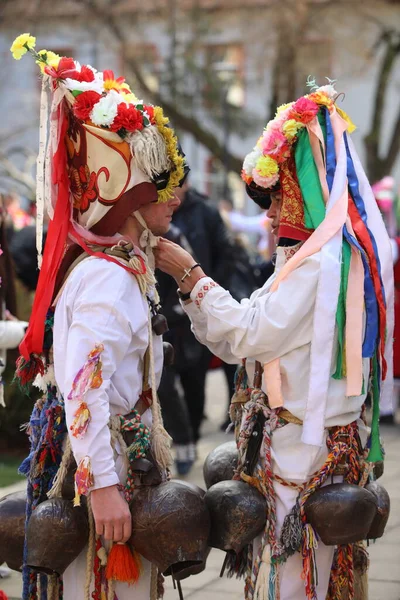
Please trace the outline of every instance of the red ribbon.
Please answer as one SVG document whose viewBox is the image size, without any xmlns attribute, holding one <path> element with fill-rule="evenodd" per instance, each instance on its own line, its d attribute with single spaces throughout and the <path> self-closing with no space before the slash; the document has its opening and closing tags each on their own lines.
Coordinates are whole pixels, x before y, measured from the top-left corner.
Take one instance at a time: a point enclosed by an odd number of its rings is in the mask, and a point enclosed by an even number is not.
<svg viewBox="0 0 400 600">
<path fill-rule="evenodd" d="M 41 354 L 43 347 L 44 331 L 47 312 L 51 304 L 55 284 L 56 276 L 64 254 L 70 220 L 69 183 L 67 169 L 67 151 L 65 143 L 65 137 L 68 126 L 68 121 L 62 105 L 58 108 L 61 127 L 58 147 L 53 158 L 53 185 L 57 186 L 57 199 L 54 216 L 49 225 L 43 258 L 43 262 L 39 278 L 30 320 L 26 334 L 19 347 L 20 352 L 27 362 L 32 354 Z"/>
</svg>

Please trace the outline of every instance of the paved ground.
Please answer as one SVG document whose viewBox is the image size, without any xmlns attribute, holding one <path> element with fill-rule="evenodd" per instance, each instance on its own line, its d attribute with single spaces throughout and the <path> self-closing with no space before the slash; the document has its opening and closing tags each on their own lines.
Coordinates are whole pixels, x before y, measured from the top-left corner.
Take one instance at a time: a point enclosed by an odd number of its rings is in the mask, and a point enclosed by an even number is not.
<svg viewBox="0 0 400 600">
<path fill-rule="evenodd" d="M 384 537 L 369 548 L 371 560 L 369 591 L 369 600 L 400 600 L 400 460 L 400 425 L 383 427 L 387 458 L 385 464 L 385 473 L 381 480 L 391 495 L 391 514 Z M 204 424 L 203 437 L 199 445 L 199 458 L 188 479 L 203 487 L 202 465 L 207 454 L 216 446 L 231 438 L 219 431 L 219 425 L 224 417 L 226 393 L 223 375 L 220 371 L 208 375 L 207 413 L 208 419 Z M 199 575 L 185 580 L 182 585 L 185 600 L 243 600 L 242 583 L 236 580 L 220 579 L 219 574 L 223 559 L 223 553 L 216 550 L 209 555 L 206 571 Z M 20 598 L 21 590 L 19 573 L 13 573 L 11 578 L 0 580 L 0 589 L 4 590 L 10 598 Z M 178 600 L 178 592 L 172 588 L 171 583 L 168 579 L 165 600 Z M 0 496 L 4 495 L 7 489 L 0 489 Z M 12 490 L 8 488 L 7 493 Z"/>
</svg>

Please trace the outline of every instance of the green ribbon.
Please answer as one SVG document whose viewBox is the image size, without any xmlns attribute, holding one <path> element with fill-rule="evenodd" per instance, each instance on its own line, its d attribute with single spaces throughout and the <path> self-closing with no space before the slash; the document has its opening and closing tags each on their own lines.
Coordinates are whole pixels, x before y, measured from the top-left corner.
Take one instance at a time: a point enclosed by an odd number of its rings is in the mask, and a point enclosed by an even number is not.
<svg viewBox="0 0 400 600">
<path fill-rule="evenodd" d="M 326 210 L 318 170 L 315 164 L 310 143 L 307 129 L 303 128 L 299 133 L 295 149 L 295 156 L 296 170 L 303 199 L 305 219 L 305 227 L 309 229 L 316 229 L 325 218 Z"/>
<path fill-rule="evenodd" d="M 380 395 L 379 374 L 377 357 L 376 352 L 372 360 L 372 417 L 370 441 L 370 449 L 366 460 L 373 463 L 384 460 L 380 441 L 379 418 L 379 405 Z"/>
<path fill-rule="evenodd" d="M 346 312 L 346 303 L 347 291 L 351 257 L 351 248 L 349 243 L 345 240 L 343 240 L 342 253 L 341 276 L 340 289 L 336 315 L 336 319 L 338 334 L 338 345 L 336 365 L 336 369 L 333 375 L 333 379 L 342 379 L 344 376 L 344 360 Z"/>
</svg>

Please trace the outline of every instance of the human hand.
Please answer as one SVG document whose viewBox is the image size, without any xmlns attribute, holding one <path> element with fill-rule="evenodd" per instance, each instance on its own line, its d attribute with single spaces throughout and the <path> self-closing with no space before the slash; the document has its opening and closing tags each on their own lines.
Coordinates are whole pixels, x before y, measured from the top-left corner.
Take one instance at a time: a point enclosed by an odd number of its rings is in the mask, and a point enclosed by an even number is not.
<svg viewBox="0 0 400 600">
<path fill-rule="evenodd" d="M 158 245 L 155 251 L 156 266 L 166 273 L 174 277 L 181 289 L 185 286 L 193 287 L 194 285 L 200 277 L 204 276 L 204 273 L 201 268 L 197 268 L 191 272 L 190 277 L 185 278 L 184 282 L 181 281 L 186 269 L 190 269 L 195 263 L 195 261 L 189 253 L 180 246 L 164 238 L 160 238 Z"/>
<path fill-rule="evenodd" d="M 117 485 L 101 488 L 92 491 L 90 497 L 91 503 L 96 529 L 96 533 L 103 536 L 107 540 L 126 543 L 131 536 L 131 515 L 128 504 L 119 491 Z"/>
<path fill-rule="evenodd" d="M 4 314 L 5 316 L 5 320 L 10 321 L 12 321 L 17 322 L 19 319 L 13 315 L 6 309 Z"/>
</svg>

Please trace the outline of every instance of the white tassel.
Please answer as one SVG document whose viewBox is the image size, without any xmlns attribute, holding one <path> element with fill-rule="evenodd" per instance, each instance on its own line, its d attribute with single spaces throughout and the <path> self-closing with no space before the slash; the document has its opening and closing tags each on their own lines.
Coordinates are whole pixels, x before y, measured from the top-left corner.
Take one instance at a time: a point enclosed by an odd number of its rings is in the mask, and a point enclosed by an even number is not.
<svg viewBox="0 0 400 600">
<path fill-rule="evenodd" d="M 150 378 L 152 393 L 152 404 L 151 409 L 152 415 L 151 448 L 155 458 L 159 466 L 164 469 L 170 468 L 173 462 L 171 451 L 171 438 L 164 427 L 159 403 L 157 395 L 157 388 L 155 374 L 155 369 L 153 347 L 153 335 L 151 323 L 151 314 L 149 309 L 149 343 L 150 365 Z"/>
<path fill-rule="evenodd" d="M 67 436 L 66 440 L 66 444 L 63 455 L 61 463 L 56 476 L 54 480 L 52 488 L 48 491 L 47 496 L 49 498 L 57 498 L 61 497 L 62 488 L 67 475 L 70 464 L 72 457 L 72 450 L 69 437 Z"/>
<path fill-rule="evenodd" d="M 153 272 L 155 268 L 155 261 L 154 257 L 153 248 L 157 247 L 159 241 L 159 237 L 155 236 L 150 230 L 147 225 L 143 217 L 139 211 L 135 211 L 133 214 L 141 226 L 143 227 L 143 231 L 140 237 L 139 242 L 140 246 L 144 251 L 147 257 L 149 266 Z"/>
<path fill-rule="evenodd" d="M 271 568 L 271 548 L 269 544 L 266 544 L 263 550 L 261 562 L 256 583 L 255 592 L 254 596 L 256 600 L 268 600 L 269 590 L 269 583 Z"/>
<path fill-rule="evenodd" d="M 138 131 L 127 137 L 128 142 L 139 169 L 141 170 L 151 179 L 156 175 L 171 170 L 172 165 L 167 153 L 166 143 L 164 138 L 156 126 L 150 126 Z"/>
<path fill-rule="evenodd" d="M 40 374 L 37 375 L 33 383 L 33 386 L 45 393 L 48 385 L 56 386 L 55 374 L 54 369 L 54 365 L 50 363 L 47 367 L 45 372 L 43 376 Z"/>
</svg>

